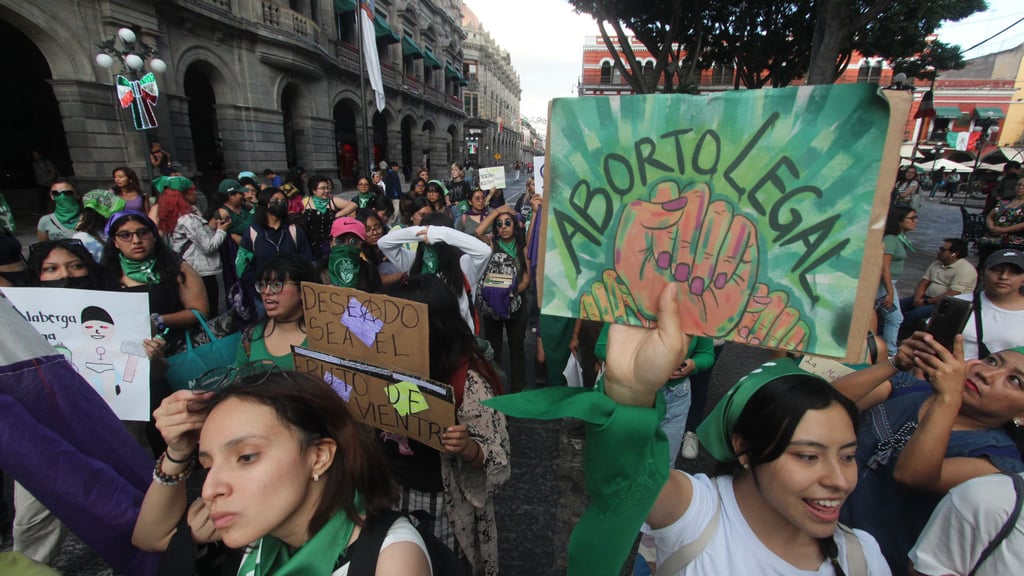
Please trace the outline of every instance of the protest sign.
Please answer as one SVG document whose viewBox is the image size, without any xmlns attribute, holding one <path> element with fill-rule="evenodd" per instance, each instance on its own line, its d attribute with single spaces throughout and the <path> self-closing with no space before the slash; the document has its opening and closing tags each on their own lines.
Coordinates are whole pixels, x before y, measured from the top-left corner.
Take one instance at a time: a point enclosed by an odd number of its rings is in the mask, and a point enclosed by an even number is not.
<svg viewBox="0 0 1024 576">
<path fill-rule="evenodd" d="M 833 382 L 839 378 L 855 372 L 855 369 L 829 358 L 811 355 L 804 355 L 798 367 L 812 374 L 820 376 L 829 382 Z"/>
<path fill-rule="evenodd" d="M 147 294 L 56 288 L 4 288 L 3 292 L 18 311 L 46 341 L 67 358 L 86 382 L 94 388 L 121 420 L 148 421 L 150 412 L 149 391 L 150 364 L 141 341 L 151 337 Z"/>
<path fill-rule="evenodd" d="M 479 168 L 479 188 L 487 192 L 490 188 L 503 189 L 506 187 L 505 174 L 505 170 L 503 166 L 494 166 L 496 167 Z"/>
<path fill-rule="evenodd" d="M 302 290 L 308 347 L 314 350 L 371 365 L 390 368 L 421 377 L 429 377 L 428 333 L 429 329 L 427 308 L 424 304 L 351 289 L 312 283 L 302 283 Z"/>
<path fill-rule="evenodd" d="M 536 156 L 533 158 L 534 168 L 535 193 L 541 196 L 544 196 L 544 179 L 546 171 L 545 168 L 545 156 Z"/>
<path fill-rule="evenodd" d="M 301 347 L 292 347 L 296 370 L 315 374 L 329 384 L 346 401 L 353 416 L 364 423 L 395 435 L 395 440 L 402 444 L 402 437 L 411 438 L 439 450 L 444 450 L 441 435 L 444 429 L 455 424 L 454 394 L 450 386 L 396 371 Z"/>
<path fill-rule="evenodd" d="M 859 84 L 726 92 L 698 96 L 673 94 L 553 100 L 550 110 L 547 174 L 542 309 L 545 314 L 641 325 L 655 320 L 658 296 L 665 285 L 677 281 L 681 324 L 685 332 L 762 346 L 859 359 L 880 275 L 881 235 L 910 99 L 906 93 Z"/>
</svg>

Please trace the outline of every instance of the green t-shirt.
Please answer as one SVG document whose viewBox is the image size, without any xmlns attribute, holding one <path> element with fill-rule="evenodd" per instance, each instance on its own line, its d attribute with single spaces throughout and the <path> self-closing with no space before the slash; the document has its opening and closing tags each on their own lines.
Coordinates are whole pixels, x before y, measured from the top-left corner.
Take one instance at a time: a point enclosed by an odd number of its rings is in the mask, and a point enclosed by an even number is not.
<svg viewBox="0 0 1024 576">
<path fill-rule="evenodd" d="M 243 339 L 240 339 L 236 354 L 236 366 L 240 366 L 246 363 L 269 360 L 282 370 L 294 370 L 294 360 L 293 356 L 290 352 L 283 355 L 277 356 L 270 354 L 266 347 L 263 337 L 264 325 L 261 324 L 254 327 L 251 333 L 250 341 L 250 349 L 247 356 L 244 344 L 246 337 L 243 333 Z M 303 339 L 301 345 L 306 347 L 308 339 Z"/>
<path fill-rule="evenodd" d="M 884 254 L 891 254 L 890 273 L 892 280 L 898 280 L 902 274 L 907 255 L 907 249 L 909 245 L 909 241 L 896 235 L 887 235 L 883 236 Z"/>
</svg>

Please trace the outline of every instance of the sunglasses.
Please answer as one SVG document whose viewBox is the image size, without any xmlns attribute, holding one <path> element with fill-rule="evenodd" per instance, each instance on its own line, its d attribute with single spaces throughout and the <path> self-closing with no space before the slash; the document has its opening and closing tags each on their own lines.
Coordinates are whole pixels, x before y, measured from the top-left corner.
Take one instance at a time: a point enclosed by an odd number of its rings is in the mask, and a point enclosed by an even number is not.
<svg viewBox="0 0 1024 576">
<path fill-rule="evenodd" d="M 254 286 L 258 293 L 263 293 L 264 291 L 268 291 L 272 294 L 280 294 L 286 284 L 298 285 L 300 283 L 293 281 L 289 281 L 285 282 L 281 281 L 257 281 Z"/>
<path fill-rule="evenodd" d="M 140 228 L 134 231 L 126 231 L 126 230 L 115 232 L 115 237 L 123 241 L 131 241 L 133 237 L 137 237 L 140 240 L 145 240 L 151 237 L 153 233 L 149 228 Z"/>
<path fill-rule="evenodd" d="M 212 369 L 192 380 L 188 384 L 189 389 L 197 391 L 219 391 L 229 387 L 243 387 L 254 386 L 264 383 L 271 374 L 277 373 L 286 374 L 277 365 L 269 361 L 255 361 L 236 366 L 218 367 Z"/>
<path fill-rule="evenodd" d="M 76 193 L 74 189 L 67 189 L 63 190 L 51 190 L 50 192 L 51 198 L 56 198 L 61 195 L 68 196 L 74 196 Z"/>
<path fill-rule="evenodd" d="M 38 256 L 40 259 L 51 252 L 54 248 L 62 248 L 66 249 L 70 247 L 76 247 L 84 249 L 84 245 L 80 239 L 58 239 L 34 243 L 29 246 L 29 255 L 30 259 L 34 259 Z"/>
<path fill-rule="evenodd" d="M 513 221 L 511 220 L 498 220 L 495 224 L 497 228 L 513 227 Z"/>
</svg>

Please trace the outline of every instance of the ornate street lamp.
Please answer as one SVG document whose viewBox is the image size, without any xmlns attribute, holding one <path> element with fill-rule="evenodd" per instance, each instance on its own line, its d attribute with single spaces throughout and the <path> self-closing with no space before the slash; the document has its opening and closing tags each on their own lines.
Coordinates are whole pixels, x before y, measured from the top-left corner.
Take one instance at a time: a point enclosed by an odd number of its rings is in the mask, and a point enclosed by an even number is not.
<svg viewBox="0 0 1024 576">
<path fill-rule="evenodd" d="M 140 131 L 156 128 L 157 122 L 154 108 L 157 102 L 159 93 L 154 72 L 159 74 L 167 71 L 167 65 L 159 56 L 157 48 L 138 40 L 135 32 L 131 28 L 123 27 L 112 37 L 97 45 L 102 51 L 95 56 L 96 63 L 103 68 L 112 68 L 116 59 L 121 65 L 121 73 L 130 75 L 129 79 L 119 73 L 116 77 L 117 98 L 122 109 L 131 107 L 135 128 Z M 151 71 L 139 77 L 145 66 L 147 60 Z"/>
</svg>

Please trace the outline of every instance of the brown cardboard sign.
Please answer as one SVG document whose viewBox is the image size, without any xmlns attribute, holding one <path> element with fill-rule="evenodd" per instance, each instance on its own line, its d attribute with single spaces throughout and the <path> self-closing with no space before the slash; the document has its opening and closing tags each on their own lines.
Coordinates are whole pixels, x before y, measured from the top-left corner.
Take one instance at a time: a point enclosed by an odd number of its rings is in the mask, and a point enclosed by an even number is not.
<svg viewBox="0 0 1024 576">
<path fill-rule="evenodd" d="M 313 283 L 302 283 L 302 290 L 305 322 L 309 348 L 321 352 L 375 366 L 383 366 L 424 378 L 430 375 L 428 346 L 429 328 L 427 306 L 421 303 L 345 288 Z"/>
<path fill-rule="evenodd" d="M 453 390 L 450 386 L 396 371 L 293 345 L 293 354 L 296 371 L 312 373 L 326 382 L 347 402 L 350 411 L 356 419 L 381 430 L 413 439 L 439 450 L 444 450 L 441 435 L 445 428 L 455 425 L 455 403 Z"/>
</svg>

